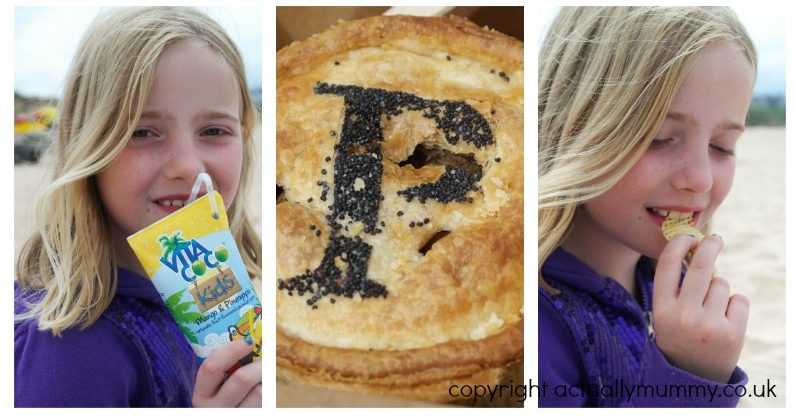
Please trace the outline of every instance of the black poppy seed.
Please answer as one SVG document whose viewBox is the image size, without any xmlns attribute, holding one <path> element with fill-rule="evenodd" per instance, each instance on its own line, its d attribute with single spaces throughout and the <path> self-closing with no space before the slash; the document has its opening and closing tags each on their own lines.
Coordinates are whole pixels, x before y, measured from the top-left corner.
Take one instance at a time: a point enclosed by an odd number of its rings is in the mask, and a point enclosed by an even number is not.
<svg viewBox="0 0 796 418">
<path fill-rule="evenodd" d="M 314 230 L 316 229 L 316 225 L 312 224 L 309 226 L 310 230 Z"/>
<path fill-rule="evenodd" d="M 414 228 L 415 226 L 415 222 L 413 221 L 411 222 L 410 222 L 409 226 L 410 228 Z"/>
<path fill-rule="evenodd" d="M 501 162 L 501 158 L 500 157 L 496 157 L 495 159 L 495 163 L 496 162 L 500 163 Z"/>
<path fill-rule="evenodd" d="M 388 292 L 386 287 L 366 277 L 367 265 L 372 248 L 359 237 L 350 238 L 342 235 L 335 235 L 330 238 L 329 243 L 324 251 L 324 257 L 320 265 L 314 272 L 294 277 L 285 282 L 285 288 L 289 291 L 297 290 L 301 293 L 313 293 L 312 297 L 307 300 L 307 305 L 313 305 L 327 295 L 342 296 L 351 298 L 358 293 L 363 299 L 371 297 L 387 296 Z M 335 261 L 337 257 L 345 258 L 348 264 L 348 270 L 343 272 L 336 266 Z"/>
<path fill-rule="evenodd" d="M 326 201 L 327 195 L 327 194 L 329 190 L 328 182 L 324 181 L 318 181 L 318 185 L 322 187 L 322 189 L 320 197 L 321 201 Z"/>
<path fill-rule="evenodd" d="M 331 157 L 330 156 L 326 156 L 325 158 L 325 162 L 329 162 L 331 161 Z"/>
<path fill-rule="evenodd" d="M 355 86 L 335 85 L 319 82 L 314 89 L 317 94 L 334 94 L 344 96 L 346 103 L 343 132 L 347 126 L 357 129 L 351 137 L 355 146 L 365 142 L 382 141 L 380 116 L 384 114 L 388 117 L 400 114 L 403 110 L 424 111 L 423 116 L 436 120 L 438 128 L 445 133 L 447 141 L 455 145 L 459 138 L 474 144 L 486 145 L 493 142 L 489 125 L 480 113 L 463 101 L 442 101 L 426 99 L 407 93 Z M 456 133 L 457 139 L 453 139 L 452 133 Z"/>
<path fill-rule="evenodd" d="M 443 203 L 448 203 L 453 201 L 462 202 L 466 193 L 473 188 L 480 179 L 479 175 L 470 173 L 464 169 L 458 169 L 451 165 L 445 164 L 445 171 L 435 183 L 426 183 L 396 192 L 405 197 L 409 203 L 416 196 L 420 202 L 424 203 L 426 199 L 433 199 Z"/>
<path fill-rule="evenodd" d="M 333 137 L 337 136 L 336 135 L 336 131 L 332 130 L 331 129 L 330 134 Z"/>
<path fill-rule="evenodd" d="M 497 74 L 501 77 L 501 78 L 506 76 L 505 72 L 502 71 Z"/>
<path fill-rule="evenodd" d="M 335 61 L 334 64 L 334 65 L 339 66 L 340 65 L 339 61 Z"/>
<path fill-rule="evenodd" d="M 450 55 L 446 55 L 446 59 L 449 61 L 451 61 L 451 59 Z"/>
<path fill-rule="evenodd" d="M 494 74 L 495 72 L 495 70 L 494 69 L 490 69 L 490 73 Z"/>
<path fill-rule="evenodd" d="M 318 309 L 318 305 L 313 305 L 312 308 L 313 310 L 317 310 Z"/>
<path fill-rule="evenodd" d="M 330 298 L 330 302 L 331 304 L 335 304 L 336 302 L 335 298 Z"/>
<path fill-rule="evenodd" d="M 397 214 L 397 216 L 401 217 L 402 215 L 403 217 L 404 212 L 402 211 L 398 211 Z"/>
<path fill-rule="evenodd" d="M 491 115 L 494 115 L 496 112 L 495 108 L 494 110 L 493 108 L 490 112 Z"/>
<path fill-rule="evenodd" d="M 430 219 L 429 218 L 425 218 L 423 221 L 424 224 L 428 224 L 430 221 Z"/>
<path fill-rule="evenodd" d="M 311 197 L 307 199 L 307 202 L 310 203 L 313 201 L 313 198 Z"/>
<path fill-rule="evenodd" d="M 319 237 L 320 237 L 321 233 L 321 230 L 319 229 L 317 230 L 316 231 L 316 236 Z"/>
<path fill-rule="evenodd" d="M 326 169 L 322 169 L 321 171 L 322 175 L 326 175 L 327 174 L 327 170 Z"/>
<path fill-rule="evenodd" d="M 378 210 L 381 193 L 381 179 L 382 167 L 380 158 L 373 159 L 370 154 L 364 155 L 358 154 L 353 149 L 348 151 L 341 151 L 335 160 L 334 181 L 334 208 L 333 213 L 338 216 L 348 216 L 353 220 L 362 222 L 368 231 L 372 230 L 378 220 Z M 343 135 L 341 141 L 347 137 Z M 380 151 L 376 155 L 380 157 Z"/>
<path fill-rule="evenodd" d="M 468 199 L 467 197 L 467 202 L 469 203 L 473 203 L 473 199 L 474 198 L 470 197 Z"/>
<path fill-rule="evenodd" d="M 490 126 L 481 114 L 465 102 L 428 100 L 408 93 L 353 86 L 336 85 L 318 82 L 313 91 L 317 94 L 333 94 L 344 97 L 345 111 L 341 132 L 335 145 L 333 202 L 326 220 L 332 229 L 324 251 L 324 258 L 316 269 L 283 282 L 282 290 L 314 293 L 307 305 L 312 305 L 328 294 L 353 298 L 357 293 L 363 298 L 380 296 L 386 298 L 389 292 L 384 285 L 367 278 L 367 268 L 372 248 L 358 236 L 352 238 L 341 234 L 342 225 L 336 219 L 349 219 L 362 222 L 366 233 L 377 234 L 383 231 L 375 225 L 385 226 L 384 221 L 378 222 L 378 207 L 384 197 L 381 193 L 382 161 L 380 144 L 383 140 L 382 116 L 386 116 L 386 120 L 405 111 L 420 111 L 423 116 L 434 121 L 449 143 L 455 145 L 461 140 L 478 148 L 494 143 Z M 480 179 L 480 174 L 470 174 L 466 170 L 446 165 L 446 170 L 436 183 L 422 185 L 398 192 L 410 201 L 416 196 L 421 203 L 429 197 L 444 203 L 464 200 L 464 193 Z M 335 263 L 335 258 L 346 252 L 347 270 L 341 271 Z M 330 187 L 326 181 L 319 181 L 318 185 L 322 187 L 321 200 L 325 201 Z M 418 226 L 426 223 L 425 218 L 423 223 L 411 221 Z M 326 156 L 326 162 L 330 162 L 332 157 Z"/>
</svg>

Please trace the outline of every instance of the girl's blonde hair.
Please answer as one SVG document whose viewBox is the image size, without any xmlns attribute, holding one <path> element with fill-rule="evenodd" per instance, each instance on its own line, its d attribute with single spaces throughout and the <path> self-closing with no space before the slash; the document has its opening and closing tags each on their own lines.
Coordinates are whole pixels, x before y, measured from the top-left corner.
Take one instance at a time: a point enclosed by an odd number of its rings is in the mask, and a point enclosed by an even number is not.
<svg viewBox="0 0 796 418">
<path fill-rule="evenodd" d="M 538 109 L 539 153 L 539 273 L 546 259 L 565 238 L 579 205 L 604 193 L 618 182 L 642 156 L 663 122 L 672 100 L 697 54 L 707 46 L 719 42 L 735 42 L 757 72 L 757 54 L 751 39 L 735 14 L 728 8 L 714 7 L 665 8 L 661 7 L 563 7 L 549 29 L 539 55 Z M 539 274 L 539 284 L 555 294 Z"/>
<path fill-rule="evenodd" d="M 125 148 L 140 117 L 150 89 L 158 60 L 165 48 L 176 43 L 200 42 L 211 48 L 228 64 L 236 79 L 241 99 L 240 105 L 244 147 L 241 178 L 237 196 L 247 196 L 255 151 L 252 135 L 258 117 L 247 86 L 242 58 L 235 45 L 219 25 L 201 12 L 188 8 L 152 7 L 115 10 L 96 19 L 83 37 L 66 79 L 54 140 L 56 159 L 52 184 L 46 190 L 37 207 L 37 230 L 22 249 L 17 266 L 17 280 L 21 289 L 39 291 L 41 299 L 15 320 L 37 318 L 39 328 L 59 335 L 64 329 L 76 325 L 86 328 L 94 323 L 111 302 L 116 290 L 117 268 L 108 219 L 97 192 L 96 175 L 108 166 Z M 228 206 L 230 229 L 249 273 L 253 278 L 261 276 L 261 239 L 252 224 L 243 201 L 239 198 Z"/>
</svg>

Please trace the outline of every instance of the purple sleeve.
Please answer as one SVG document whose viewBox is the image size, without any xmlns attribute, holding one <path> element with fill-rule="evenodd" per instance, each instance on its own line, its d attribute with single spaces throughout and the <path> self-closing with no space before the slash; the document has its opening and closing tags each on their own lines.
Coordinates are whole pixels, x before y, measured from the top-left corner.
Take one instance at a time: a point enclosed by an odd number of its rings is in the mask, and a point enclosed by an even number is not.
<svg viewBox="0 0 796 418">
<path fill-rule="evenodd" d="M 735 407 L 740 399 L 734 395 L 735 388 L 746 385 L 748 378 L 740 368 L 736 368 L 728 383 L 724 384 L 708 381 L 669 364 L 656 344 L 652 341 L 643 375 L 636 387 L 622 388 L 620 407 Z M 539 385 L 538 391 L 534 389 L 533 395 L 539 397 L 538 407 L 580 407 L 589 406 L 589 401 L 587 397 L 556 393 L 556 388 L 583 386 L 588 383 L 583 373 L 579 355 L 576 350 L 576 344 L 564 323 L 559 319 L 557 310 L 551 305 L 550 301 L 540 295 L 538 302 L 539 310 L 538 326 L 539 346 L 539 382 L 533 382 Z"/>
<path fill-rule="evenodd" d="M 557 387 L 570 387 L 583 384 L 585 379 L 581 371 L 582 367 L 579 356 L 575 350 L 575 343 L 565 325 L 559 320 L 557 310 L 550 304 L 549 300 L 540 295 L 538 302 L 539 317 L 538 322 L 539 356 L 538 393 L 538 407 L 584 407 L 587 399 L 583 397 L 564 396 L 555 393 Z"/>
<path fill-rule="evenodd" d="M 138 381 L 137 370 L 142 370 L 141 361 L 126 339 L 116 327 L 103 319 L 85 330 L 70 329 L 62 333 L 62 337 L 55 337 L 49 332 L 38 331 L 33 320 L 17 325 L 15 331 L 15 407 L 109 407 L 148 406 L 139 404 L 147 396 L 142 396 L 142 382 Z"/>
<path fill-rule="evenodd" d="M 649 362 L 642 377 L 639 387 L 633 390 L 639 391 L 624 406 L 649 407 L 713 407 L 717 408 L 726 407 L 735 407 L 739 401 L 735 391 L 737 387 L 745 386 L 748 382 L 748 377 L 744 371 L 736 367 L 728 383 L 724 384 L 707 380 L 687 372 L 672 365 L 668 362 L 659 348 L 653 343 Z M 654 387 L 658 390 L 665 390 L 665 396 L 660 396 L 652 393 L 650 387 Z"/>
</svg>

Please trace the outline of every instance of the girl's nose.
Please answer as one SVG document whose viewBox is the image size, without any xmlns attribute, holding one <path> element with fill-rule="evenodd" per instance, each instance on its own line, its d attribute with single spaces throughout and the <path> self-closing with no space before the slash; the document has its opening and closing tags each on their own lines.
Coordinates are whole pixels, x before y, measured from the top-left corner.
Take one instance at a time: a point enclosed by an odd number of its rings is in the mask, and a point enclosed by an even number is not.
<svg viewBox="0 0 796 418">
<path fill-rule="evenodd" d="M 192 183 L 197 175 L 205 170 L 205 166 L 203 156 L 193 140 L 193 135 L 186 133 L 182 133 L 177 136 L 171 138 L 170 143 L 167 149 L 167 157 L 162 168 L 163 172 L 168 179 L 173 180 L 185 180 Z"/>
<path fill-rule="evenodd" d="M 673 182 L 676 189 L 698 193 L 704 193 L 710 191 L 713 185 L 713 169 L 708 149 L 702 149 L 698 150 L 690 148 L 681 159 L 681 166 L 678 168 Z"/>
</svg>

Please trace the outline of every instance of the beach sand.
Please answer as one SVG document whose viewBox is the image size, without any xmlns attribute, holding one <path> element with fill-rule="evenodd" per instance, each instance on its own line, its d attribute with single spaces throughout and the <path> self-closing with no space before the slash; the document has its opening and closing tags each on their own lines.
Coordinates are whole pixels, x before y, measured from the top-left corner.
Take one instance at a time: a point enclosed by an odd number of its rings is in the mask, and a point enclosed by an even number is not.
<svg viewBox="0 0 796 418">
<path fill-rule="evenodd" d="M 748 397 L 742 398 L 739 407 L 785 407 L 785 333 L 785 128 L 751 127 L 739 140 L 736 150 L 736 170 L 734 182 L 729 195 L 714 217 L 711 231 L 722 236 L 725 244 L 716 264 L 716 274 L 730 281 L 732 293 L 743 293 L 750 301 L 750 313 L 745 343 L 738 365 L 749 374 L 748 391 L 762 394 L 766 384 L 775 385 L 776 398 Z"/>
</svg>

